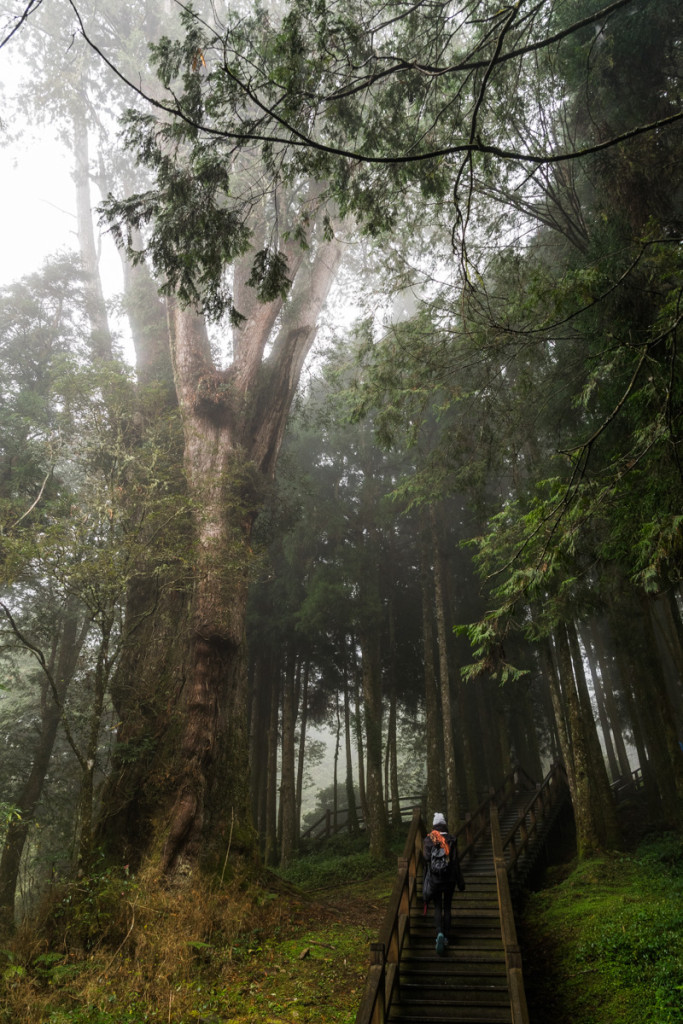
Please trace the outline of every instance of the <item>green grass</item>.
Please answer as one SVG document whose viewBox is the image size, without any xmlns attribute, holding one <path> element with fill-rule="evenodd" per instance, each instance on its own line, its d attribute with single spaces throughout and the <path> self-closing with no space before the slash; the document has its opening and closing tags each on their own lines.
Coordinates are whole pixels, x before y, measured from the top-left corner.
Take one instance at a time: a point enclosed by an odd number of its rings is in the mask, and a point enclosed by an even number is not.
<svg viewBox="0 0 683 1024">
<path fill-rule="evenodd" d="M 525 964 L 525 977 L 532 1024 L 632 1024 L 683 1024 L 683 840 L 680 835 L 666 834 L 644 840 L 633 855 L 617 855 L 581 862 L 567 878 L 529 897 L 519 929 Z"/>
<path fill-rule="evenodd" d="M 106 873 L 68 888 L 54 903 L 45 928 L 19 937 L 13 946 L 0 951 L 0 1024 L 171 1024 L 285 1024 L 353 1024 L 365 981 L 370 942 L 376 939 L 396 873 L 396 858 L 377 865 L 359 842 L 343 837 L 296 863 L 289 872 L 254 874 L 245 864 L 221 885 L 210 879 L 192 881 L 186 891 Z"/>
</svg>

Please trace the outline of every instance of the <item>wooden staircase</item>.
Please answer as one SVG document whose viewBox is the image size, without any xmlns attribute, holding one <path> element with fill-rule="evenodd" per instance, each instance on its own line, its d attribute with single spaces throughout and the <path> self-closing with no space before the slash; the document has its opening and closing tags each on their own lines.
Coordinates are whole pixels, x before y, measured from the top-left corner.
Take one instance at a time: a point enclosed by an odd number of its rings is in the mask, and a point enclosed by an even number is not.
<svg viewBox="0 0 683 1024">
<path fill-rule="evenodd" d="M 399 874 L 379 943 L 372 946 L 374 957 L 355 1024 L 441 1024 L 446 1021 L 461 1024 L 527 1024 L 520 951 L 517 945 L 508 874 L 521 875 L 525 859 L 534 857 L 537 844 L 543 843 L 566 793 L 561 776 L 555 774 L 540 787 L 520 784 L 520 775 L 508 780 L 468 820 L 458 834 L 460 859 L 466 884 L 465 892 L 454 894 L 451 941 L 443 955 L 436 953 L 432 904 L 424 911 L 421 892 L 422 874 L 421 845 L 426 830 L 417 810 L 400 864 Z"/>
<path fill-rule="evenodd" d="M 436 953 L 432 904 L 428 906 L 426 916 L 421 898 L 421 881 L 417 888 L 417 898 L 411 906 L 409 940 L 404 947 L 400 963 L 399 983 L 389 1008 L 387 1021 L 405 1024 L 434 1024 L 445 1021 L 466 1024 L 504 1022 L 512 1024 L 511 1006 L 492 844 L 481 837 L 464 871 L 466 890 L 454 893 L 451 941 L 444 955 Z M 529 792 L 525 791 L 510 801 L 500 822 L 503 834 L 513 826 L 528 799 Z"/>
</svg>

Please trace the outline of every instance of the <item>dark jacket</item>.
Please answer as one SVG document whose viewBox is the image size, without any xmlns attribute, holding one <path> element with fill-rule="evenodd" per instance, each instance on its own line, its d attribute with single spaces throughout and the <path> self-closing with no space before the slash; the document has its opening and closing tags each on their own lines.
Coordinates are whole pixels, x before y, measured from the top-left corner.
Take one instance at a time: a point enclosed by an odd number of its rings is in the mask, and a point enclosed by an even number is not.
<svg viewBox="0 0 683 1024">
<path fill-rule="evenodd" d="M 436 884 L 429 874 L 429 866 L 434 842 L 429 834 L 425 837 L 423 844 L 424 869 L 425 875 L 423 882 L 423 892 L 427 892 L 427 900 L 434 892 L 443 891 L 452 894 L 456 884 L 461 892 L 465 889 L 465 883 L 460 866 L 457 851 L 457 839 L 447 831 L 445 826 L 437 826 L 435 830 L 441 832 L 449 848 L 449 865 L 446 880 Z"/>
</svg>

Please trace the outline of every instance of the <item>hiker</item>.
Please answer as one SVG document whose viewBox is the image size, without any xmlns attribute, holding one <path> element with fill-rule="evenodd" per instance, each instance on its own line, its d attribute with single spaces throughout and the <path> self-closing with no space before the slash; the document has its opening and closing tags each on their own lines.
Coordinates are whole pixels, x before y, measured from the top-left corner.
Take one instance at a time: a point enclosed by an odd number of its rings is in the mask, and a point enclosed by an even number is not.
<svg viewBox="0 0 683 1024">
<path fill-rule="evenodd" d="M 425 907 L 431 898 L 434 902 L 434 922 L 436 930 L 436 951 L 440 954 L 444 953 L 448 945 L 451 926 L 451 907 L 453 894 L 456 883 L 460 892 L 465 890 L 465 883 L 458 859 L 456 838 L 449 833 L 444 815 L 438 811 L 433 818 L 433 830 L 424 838 L 423 849 L 424 862 L 423 895 Z"/>
</svg>

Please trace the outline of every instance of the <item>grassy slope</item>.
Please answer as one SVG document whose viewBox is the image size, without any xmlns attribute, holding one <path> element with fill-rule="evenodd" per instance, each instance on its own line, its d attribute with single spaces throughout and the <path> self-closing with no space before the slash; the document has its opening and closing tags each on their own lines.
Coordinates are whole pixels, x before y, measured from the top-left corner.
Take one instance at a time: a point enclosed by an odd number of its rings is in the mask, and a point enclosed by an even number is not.
<svg viewBox="0 0 683 1024">
<path fill-rule="evenodd" d="M 373 864 L 368 855 L 343 839 L 336 850 L 299 860 L 284 877 L 270 876 L 257 885 L 247 870 L 236 865 L 226 884 L 192 879 L 180 889 L 109 873 L 53 896 L 51 923 L 24 935 L 0 952 L 0 1024 L 224 1024 L 353 1024 L 367 966 L 368 943 L 376 937 L 395 876 L 394 866 Z M 545 889 L 529 896 L 520 930 L 532 1024 L 683 1024 L 683 842 L 680 837 L 665 836 L 645 841 L 634 855 L 599 859 L 549 872 Z"/>
<path fill-rule="evenodd" d="M 0 1024 L 224 1024 L 353 1024 L 367 969 L 369 942 L 375 940 L 394 881 L 396 861 L 380 866 L 347 846 L 341 853 L 299 861 L 291 873 L 296 883 L 270 874 L 255 883 L 252 870 L 237 866 L 223 885 L 199 879 L 186 880 L 181 889 L 107 872 L 54 895 L 42 926 L 22 934 L 0 951 Z"/>
<path fill-rule="evenodd" d="M 577 866 L 564 878 L 529 896 L 519 928 L 519 939 L 524 953 L 526 986 L 532 1024 L 683 1024 L 683 838 L 670 834 L 645 839 L 634 853 L 589 860 Z"/>
</svg>

